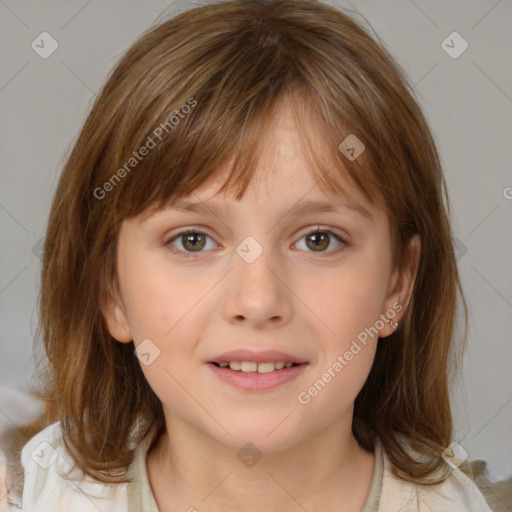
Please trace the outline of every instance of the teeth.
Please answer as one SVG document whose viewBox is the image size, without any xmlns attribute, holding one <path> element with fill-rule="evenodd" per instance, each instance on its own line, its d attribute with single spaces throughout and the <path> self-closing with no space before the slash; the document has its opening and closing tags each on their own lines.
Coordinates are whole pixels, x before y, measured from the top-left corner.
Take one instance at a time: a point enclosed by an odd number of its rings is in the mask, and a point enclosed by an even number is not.
<svg viewBox="0 0 512 512">
<path fill-rule="evenodd" d="M 232 361 L 228 362 L 222 362 L 218 363 L 221 368 L 225 368 L 229 367 L 231 370 L 247 372 L 269 373 L 275 370 L 279 370 L 285 368 L 289 368 L 293 366 L 292 362 L 286 362 L 281 361 L 277 362 L 263 362 L 261 363 L 245 361 Z"/>
<path fill-rule="evenodd" d="M 259 363 L 257 369 L 258 373 L 268 373 L 273 371 L 277 368 L 274 362 L 266 362 L 264 363 Z"/>
<path fill-rule="evenodd" d="M 247 362 L 243 361 L 245 362 L 241 362 L 240 367 L 241 371 L 244 372 L 254 372 L 258 370 L 258 364 L 255 362 Z"/>
</svg>

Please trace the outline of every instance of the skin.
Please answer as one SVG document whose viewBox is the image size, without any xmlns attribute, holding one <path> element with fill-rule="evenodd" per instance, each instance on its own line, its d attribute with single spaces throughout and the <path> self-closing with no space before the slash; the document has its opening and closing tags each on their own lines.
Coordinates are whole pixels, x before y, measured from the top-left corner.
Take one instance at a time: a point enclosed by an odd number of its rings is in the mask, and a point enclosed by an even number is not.
<svg viewBox="0 0 512 512">
<path fill-rule="evenodd" d="M 372 213 L 370 219 L 346 208 L 339 199 L 324 195 L 308 172 L 293 117 L 285 105 L 271 126 L 256 176 L 240 202 L 229 195 L 216 193 L 223 177 L 222 170 L 187 198 L 220 208 L 215 214 L 184 213 L 170 208 L 159 211 L 144 221 L 138 217 L 124 221 L 120 232 L 117 257 L 120 301 L 108 298 L 102 307 L 111 336 L 123 344 L 133 340 L 136 347 L 148 337 L 161 353 L 149 366 L 141 365 L 145 376 L 163 405 L 167 431 L 149 452 L 146 460 L 150 484 L 160 510 L 234 511 L 321 510 L 359 511 L 367 498 L 374 467 L 374 455 L 361 449 L 351 431 L 354 401 L 370 371 L 379 339 L 375 336 L 306 406 L 297 400 L 298 393 L 305 391 L 350 347 L 353 340 L 399 302 L 403 307 L 392 320 L 400 322 L 405 311 L 416 275 L 420 244 L 416 236 L 411 246 L 413 265 L 401 273 L 392 270 L 389 218 L 384 208 L 371 205 L 346 177 L 344 183 L 351 197 Z M 205 363 L 213 357 L 236 348 L 275 349 L 308 359 L 308 367 L 294 380 L 267 392 L 247 392 L 221 382 Z M 327 200 L 337 205 L 337 211 L 300 216 L 284 214 L 302 200 Z M 209 235 L 201 252 L 193 252 L 182 235 L 165 245 L 179 230 L 193 225 Z M 248 236 L 252 236 L 264 250 L 250 265 L 236 253 L 236 247 Z M 309 232 L 319 225 L 344 238 L 345 244 L 331 235 L 324 251 L 316 250 Z M 264 455 L 253 467 L 246 467 L 237 457 L 237 452 L 249 441 Z M 378 336 L 383 339 L 395 329 L 386 321 Z"/>
</svg>

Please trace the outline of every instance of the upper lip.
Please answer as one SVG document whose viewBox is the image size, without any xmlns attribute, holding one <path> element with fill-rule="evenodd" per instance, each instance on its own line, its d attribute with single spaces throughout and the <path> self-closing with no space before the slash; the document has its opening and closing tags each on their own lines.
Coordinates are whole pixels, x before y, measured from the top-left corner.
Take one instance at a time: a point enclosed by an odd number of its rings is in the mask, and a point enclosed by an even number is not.
<svg viewBox="0 0 512 512">
<path fill-rule="evenodd" d="M 227 352 L 226 352 L 210 360 L 209 362 L 216 363 L 236 361 L 242 361 L 262 363 L 267 362 L 290 362 L 299 364 L 308 362 L 305 359 L 285 353 L 284 352 L 271 350 L 257 351 L 246 349 L 239 349 Z"/>
</svg>

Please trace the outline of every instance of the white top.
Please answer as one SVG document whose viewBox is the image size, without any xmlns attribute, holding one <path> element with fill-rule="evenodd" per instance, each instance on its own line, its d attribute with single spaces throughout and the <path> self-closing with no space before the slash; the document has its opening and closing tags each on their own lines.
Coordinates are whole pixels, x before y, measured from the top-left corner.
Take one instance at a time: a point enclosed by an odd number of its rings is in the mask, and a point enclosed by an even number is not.
<svg viewBox="0 0 512 512">
<path fill-rule="evenodd" d="M 135 482 L 128 484 L 106 484 L 95 481 L 76 468 L 71 475 L 73 482 L 66 479 L 60 475 L 72 467 L 72 460 L 62 443 L 60 423 L 56 422 L 35 435 L 23 448 L 21 457 L 25 475 L 21 509 L 25 512 L 87 512 L 100 510 L 104 512 L 159 512 L 149 484 L 146 467 L 146 454 L 155 434 L 153 428 L 136 448 L 135 457 L 128 474 L 136 478 Z M 378 438 L 375 444 L 376 463 L 369 496 L 362 512 L 413 512 L 428 510 L 439 512 L 492 512 L 475 483 L 456 467 L 444 482 L 431 486 L 422 486 L 401 480 L 392 475 L 390 462 Z"/>
</svg>

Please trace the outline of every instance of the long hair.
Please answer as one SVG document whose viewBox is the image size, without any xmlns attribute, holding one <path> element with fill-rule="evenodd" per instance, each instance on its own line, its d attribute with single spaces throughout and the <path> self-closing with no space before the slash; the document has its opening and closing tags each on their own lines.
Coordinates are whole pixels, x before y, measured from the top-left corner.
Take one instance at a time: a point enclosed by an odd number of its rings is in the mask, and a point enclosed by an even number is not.
<svg viewBox="0 0 512 512">
<path fill-rule="evenodd" d="M 453 428 L 449 391 L 461 360 L 467 329 L 467 312 L 452 245 L 448 197 L 436 145 L 408 78 L 377 36 L 373 37 L 353 15 L 318 2 L 307 0 L 233 0 L 196 7 L 160 23 L 143 34 L 120 60 L 97 98 L 68 157 L 53 199 L 45 240 L 41 283 L 39 332 L 46 352 L 37 369 L 44 386 L 37 393 L 47 404 L 46 422 L 60 420 L 66 447 L 81 470 L 103 482 L 121 482 L 133 457 L 132 439 L 140 440 L 155 423 L 159 433 L 165 428 L 162 405 L 145 379 L 131 343 L 119 343 L 110 336 L 99 305 L 106 293 L 117 298 L 116 247 L 120 224 L 126 219 L 149 212 L 193 191 L 226 162 L 232 162 L 223 189 L 234 189 L 240 199 L 253 176 L 265 127 L 283 101 L 289 101 L 299 122 L 313 175 L 322 191 L 344 194 L 340 179 L 343 166 L 370 202 L 383 197 L 391 225 L 393 269 L 403 269 L 411 263 L 408 243 L 416 233 L 421 237 L 421 253 L 414 289 L 400 327 L 385 340 L 379 341 L 373 367 L 354 404 L 353 433 L 362 447 L 372 451 L 375 434 L 379 436 L 398 477 L 426 485 L 444 480 L 449 474 L 440 453 L 450 444 Z M 365 145 L 365 152 L 351 160 L 338 147 L 351 134 Z M 459 298 L 464 318 L 464 331 L 458 343 L 455 334 Z M 323 148 L 312 147 L 307 136 L 313 129 L 322 135 Z M 419 462 L 404 449 L 403 440 L 428 458 Z M 437 481 L 427 478 L 444 469 Z"/>
</svg>

